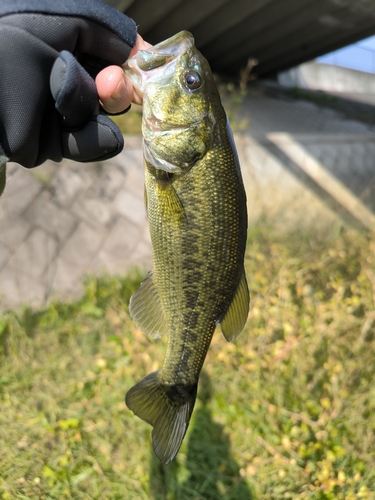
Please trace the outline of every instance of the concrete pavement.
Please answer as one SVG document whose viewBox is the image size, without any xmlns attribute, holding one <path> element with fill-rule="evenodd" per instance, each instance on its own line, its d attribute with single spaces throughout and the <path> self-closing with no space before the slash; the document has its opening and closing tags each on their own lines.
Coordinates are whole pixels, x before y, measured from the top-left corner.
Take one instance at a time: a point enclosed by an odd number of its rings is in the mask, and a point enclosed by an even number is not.
<svg viewBox="0 0 375 500">
<path fill-rule="evenodd" d="M 122 273 L 131 265 L 151 266 L 151 251 L 146 216 L 143 201 L 143 179 L 141 137 L 128 137 L 126 151 L 110 162 L 83 165 L 68 161 L 57 164 L 49 162 L 35 170 L 27 170 L 15 165 L 10 165 L 6 189 L 0 201 L 0 291 L 2 308 L 18 305 L 25 302 L 40 306 L 53 296 L 63 298 L 79 295 L 82 289 L 82 279 L 86 273 Z"/>
<path fill-rule="evenodd" d="M 13 164 L 9 165 L 7 186 L 0 200 L 0 309 L 19 306 L 24 302 L 40 307 L 52 298 L 70 299 L 82 293 L 82 280 L 86 273 L 125 273 L 129 266 L 140 266 L 147 270 L 151 268 L 152 254 L 143 199 L 143 177 L 141 137 L 125 137 L 125 150 L 117 157 L 104 163 L 84 164 L 64 161 L 60 164 L 49 162 L 36 169 L 28 170 Z M 346 119 L 337 112 L 306 102 L 268 97 L 257 88 L 250 91 L 242 106 L 240 118 L 247 121 L 247 127 L 236 138 L 247 195 L 250 225 L 264 218 L 286 230 L 300 226 L 327 231 L 344 220 L 375 230 L 374 203 L 375 195 L 375 126 Z"/>
</svg>

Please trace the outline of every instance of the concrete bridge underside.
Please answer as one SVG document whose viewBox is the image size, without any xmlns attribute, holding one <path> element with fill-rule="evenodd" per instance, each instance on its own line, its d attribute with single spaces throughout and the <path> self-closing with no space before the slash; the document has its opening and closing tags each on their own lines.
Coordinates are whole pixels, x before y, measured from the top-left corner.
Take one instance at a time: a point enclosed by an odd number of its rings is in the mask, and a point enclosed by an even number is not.
<svg viewBox="0 0 375 500">
<path fill-rule="evenodd" d="M 165 0 L 161 1 L 149 0 L 105 0 L 109 3 L 133 18 L 139 27 L 139 33 L 151 43 L 156 43 L 183 29 L 190 30 L 195 37 L 197 46 L 206 56 L 214 70 L 222 73 L 235 74 L 245 67 L 249 58 L 255 58 L 260 62 L 253 72 L 260 76 L 271 76 L 276 73 L 375 34 L 375 0 Z"/>
</svg>

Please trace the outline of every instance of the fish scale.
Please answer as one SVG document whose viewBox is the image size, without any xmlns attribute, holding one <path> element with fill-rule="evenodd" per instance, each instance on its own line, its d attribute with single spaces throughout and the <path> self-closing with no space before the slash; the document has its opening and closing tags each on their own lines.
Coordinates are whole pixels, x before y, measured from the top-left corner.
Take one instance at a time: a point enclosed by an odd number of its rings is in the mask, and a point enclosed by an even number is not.
<svg viewBox="0 0 375 500">
<path fill-rule="evenodd" d="M 129 390 L 126 396 L 126 404 L 137 415 L 153 426 L 152 436 L 155 453 L 163 463 L 168 464 L 176 455 L 186 432 L 195 402 L 199 376 L 217 324 L 221 323 L 221 328 L 227 340 L 233 340 L 243 328 L 248 314 L 249 298 L 243 263 L 246 242 L 247 222 L 246 198 L 232 137 L 216 86 L 207 62 L 195 48 L 192 36 L 185 31 L 131 59 L 126 70 L 144 99 L 143 132 L 145 144 L 145 195 L 153 253 L 153 271 L 130 300 L 130 312 L 137 325 L 147 334 L 154 337 L 167 334 L 167 347 L 164 362 L 160 370 L 149 375 Z"/>
</svg>

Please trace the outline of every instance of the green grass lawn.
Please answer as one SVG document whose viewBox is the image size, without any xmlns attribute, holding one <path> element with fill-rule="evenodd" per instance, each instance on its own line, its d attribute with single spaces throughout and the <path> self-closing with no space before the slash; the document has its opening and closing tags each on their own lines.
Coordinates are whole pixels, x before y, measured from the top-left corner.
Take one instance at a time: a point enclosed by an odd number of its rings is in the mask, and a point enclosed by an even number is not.
<svg viewBox="0 0 375 500">
<path fill-rule="evenodd" d="M 244 331 L 234 343 L 228 345 L 218 327 L 204 367 L 197 402 L 189 429 L 177 459 L 167 467 L 161 466 L 151 451 L 150 428 L 125 407 L 124 394 L 131 386 L 161 364 L 165 349 L 165 340 L 149 342 L 134 326 L 128 314 L 127 302 L 143 275 L 136 271 L 123 278 L 104 277 L 87 281 L 85 297 L 73 303 L 54 303 L 44 310 L 25 309 L 0 315 L 0 499 L 152 499 L 183 500 L 374 499 L 375 483 L 375 243 L 363 235 L 348 230 L 323 241 L 289 235 L 282 237 L 267 228 L 253 230 L 249 237 L 246 265 L 252 300 L 250 318 Z"/>
</svg>

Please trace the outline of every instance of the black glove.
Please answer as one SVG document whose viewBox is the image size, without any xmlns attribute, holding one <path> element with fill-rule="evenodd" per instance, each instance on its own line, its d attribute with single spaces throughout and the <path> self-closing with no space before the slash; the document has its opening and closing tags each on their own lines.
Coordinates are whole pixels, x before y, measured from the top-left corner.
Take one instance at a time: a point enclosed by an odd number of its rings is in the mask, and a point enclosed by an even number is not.
<svg viewBox="0 0 375 500">
<path fill-rule="evenodd" d="M 60 162 L 63 157 L 82 162 L 103 160 L 115 156 L 123 149 L 123 137 L 116 125 L 105 114 L 99 114 L 99 103 L 94 78 L 100 70 L 111 64 L 120 65 L 124 63 L 136 41 L 136 26 L 132 20 L 99 0 L 0 0 L 0 144 L 9 159 L 26 167 L 34 167 L 49 159 Z"/>
</svg>

